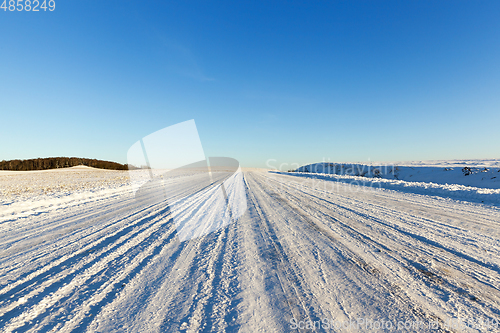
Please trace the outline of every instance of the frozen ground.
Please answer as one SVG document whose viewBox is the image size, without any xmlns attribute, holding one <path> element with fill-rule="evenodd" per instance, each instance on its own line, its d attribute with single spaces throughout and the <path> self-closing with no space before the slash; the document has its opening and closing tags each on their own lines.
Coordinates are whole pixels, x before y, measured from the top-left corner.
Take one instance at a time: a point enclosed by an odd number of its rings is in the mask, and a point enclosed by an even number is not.
<svg viewBox="0 0 500 333">
<path fill-rule="evenodd" d="M 282 174 L 258 170 L 245 170 L 243 179 L 249 208 L 240 220 L 203 237 L 180 243 L 173 221 L 175 217 L 165 204 L 136 200 L 126 172 L 85 169 L 69 169 L 53 171 L 18 173 L 0 172 L 0 332 L 82 332 L 277 332 L 304 331 L 315 326 L 317 331 L 483 332 L 500 330 L 500 210 L 494 189 L 480 193 L 483 200 L 470 196 L 427 195 L 423 188 L 408 182 L 388 188 L 373 185 L 383 177 L 361 182 L 347 175 Z"/>
</svg>

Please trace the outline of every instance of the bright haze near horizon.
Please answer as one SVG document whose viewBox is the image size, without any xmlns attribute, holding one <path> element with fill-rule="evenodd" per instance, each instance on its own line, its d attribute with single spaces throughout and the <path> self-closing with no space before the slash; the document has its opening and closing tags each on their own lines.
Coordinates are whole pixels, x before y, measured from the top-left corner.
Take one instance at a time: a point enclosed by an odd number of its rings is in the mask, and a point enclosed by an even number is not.
<svg viewBox="0 0 500 333">
<path fill-rule="evenodd" d="M 498 158 L 500 111 L 500 1 L 334 1 L 330 2 L 298 1 L 197 1 L 180 3 L 156 1 L 57 1 L 54 12 L 0 11 L 1 42 L 0 47 L 0 160 L 61 156 L 71 156 L 127 162 L 127 150 L 139 139 L 160 129 L 191 119 L 195 120 L 206 156 L 234 157 L 245 167 L 271 167 L 286 163 L 306 164 L 325 160 L 346 162 L 482 158 Z"/>
</svg>

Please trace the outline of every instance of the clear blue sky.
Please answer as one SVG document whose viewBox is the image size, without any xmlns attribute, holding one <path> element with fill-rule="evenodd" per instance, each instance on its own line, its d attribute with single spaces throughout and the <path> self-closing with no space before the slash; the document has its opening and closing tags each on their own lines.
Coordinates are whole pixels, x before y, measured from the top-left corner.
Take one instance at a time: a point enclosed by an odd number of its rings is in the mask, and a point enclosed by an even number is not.
<svg viewBox="0 0 500 333">
<path fill-rule="evenodd" d="M 126 162 L 127 149 L 140 138 L 162 128 L 190 119 L 195 119 L 206 156 L 226 156 L 238 159 L 244 167 L 265 167 L 268 159 L 275 159 L 271 164 L 319 162 L 324 158 L 333 161 L 380 161 L 500 157 L 500 1 L 184 1 L 138 1 L 56 0 L 55 12 L 0 12 L 0 160 L 58 156 L 76 156 Z"/>
</svg>

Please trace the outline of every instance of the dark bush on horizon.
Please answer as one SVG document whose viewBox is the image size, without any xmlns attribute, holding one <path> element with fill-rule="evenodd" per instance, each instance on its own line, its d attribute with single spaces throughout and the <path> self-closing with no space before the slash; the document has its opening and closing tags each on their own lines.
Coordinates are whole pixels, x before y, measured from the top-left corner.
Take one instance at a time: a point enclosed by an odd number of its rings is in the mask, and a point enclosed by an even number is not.
<svg viewBox="0 0 500 333">
<path fill-rule="evenodd" d="M 51 158 L 42 158 L 23 160 L 18 160 L 0 161 L 0 170 L 17 171 L 47 170 L 50 169 L 65 168 L 82 165 L 95 168 L 114 170 L 128 170 L 128 164 L 121 164 L 114 162 L 93 159 L 70 157 L 53 157 Z"/>
</svg>

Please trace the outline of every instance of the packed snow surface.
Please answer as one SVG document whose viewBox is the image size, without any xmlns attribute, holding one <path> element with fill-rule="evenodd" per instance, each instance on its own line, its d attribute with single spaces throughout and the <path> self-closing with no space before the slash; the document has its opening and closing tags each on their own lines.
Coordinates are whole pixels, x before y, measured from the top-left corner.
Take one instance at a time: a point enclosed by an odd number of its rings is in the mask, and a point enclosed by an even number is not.
<svg viewBox="0 0 500 333">
<path fill-rule="evenodd" d="M 496 187 L 474 186 L 475 195 L 461 195 L 465 188 L 445 194 L 417 184 L 431 184 L 413 174 L 416 181 L 349 175 L 290 173 L 245 170 L 243 176 L 247 210 L 241 219 L 207 235 L 181 242 L 176 232 L 175 219 L 191 219 L 208 201 L 197 200 L 197 206 L 174 211 L 164 202 L 140 201 L 134 195 L 136 185 L 131 182 L 127 172 L 74 168 L 39 172 L 0 172 L 0 332 L 284 332 L 303 331 L 336 332 L 396 331 L 403 332 L 494 332 L 500 330 L 500 206 L 496 201 Z M 196 176 L 187 175 L 178 189 L 177 198 L 183 198 L 196 183 Z M 380 180 L 405 183 L 376 186 Z M 447 184 L 433 181 L 438 187 Z"/>
</svg>

